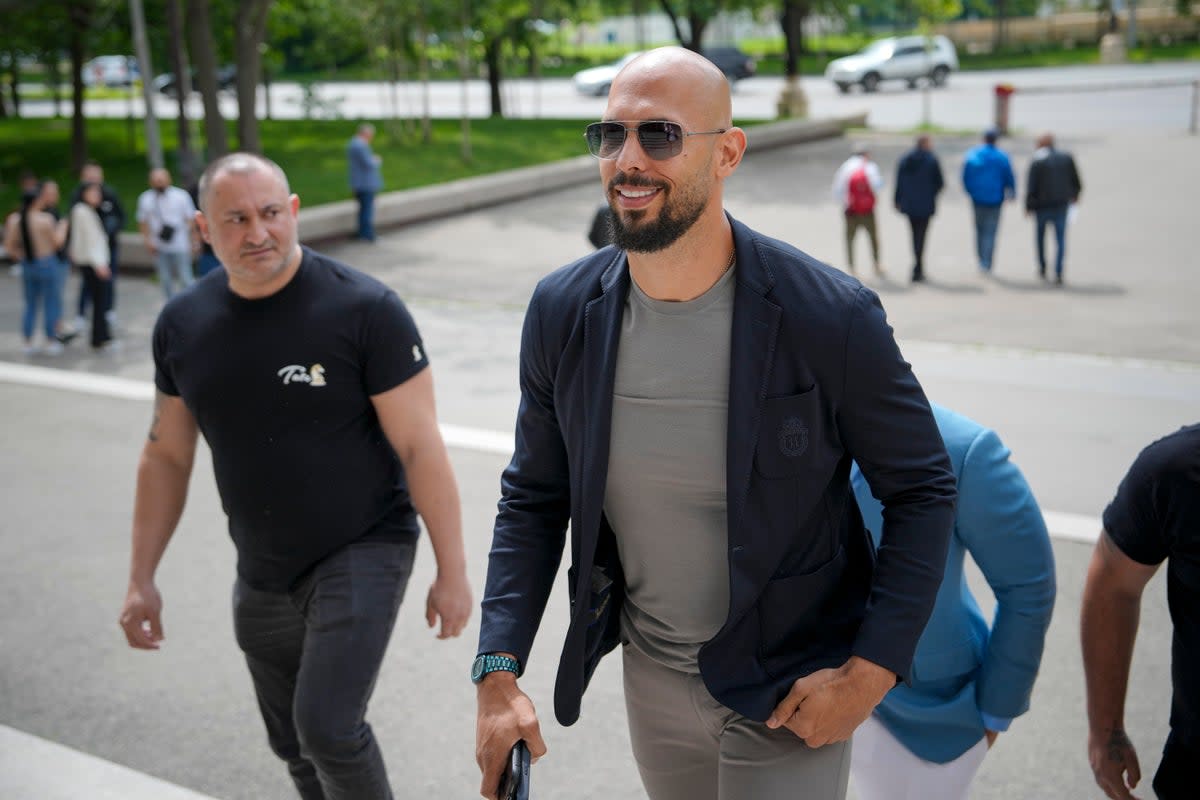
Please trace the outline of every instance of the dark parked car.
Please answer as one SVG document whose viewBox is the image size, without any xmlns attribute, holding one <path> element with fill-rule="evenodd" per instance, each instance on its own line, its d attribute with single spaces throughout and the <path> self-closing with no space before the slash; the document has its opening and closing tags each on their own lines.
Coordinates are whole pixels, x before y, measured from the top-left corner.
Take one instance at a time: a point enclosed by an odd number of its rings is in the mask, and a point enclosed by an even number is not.
<svg viewBox="0 0 1200 800">
<path fill-rule="evenodd" d="M 640 55 L 642 51 L 634 51 L 615 62 L 579 71 L 572 77 L 577 90 L 584 94 L 598 96 L 607 96 L 612 81 L 620 70 L 633 59 Z M 703 54 L 721 69 L 731 83 L 755 75 L 756 61 L 735 46 L 721 46 L 704 49 Z"/>
<path fill-rule="evenodd" d="M 756 70 L 756 63 L 754 59 L 735 46 L 719 46 L 704 49 L 702 54 L 719 67 L 731 82 L 753 76 Z"/>
<path fill-rule="evenodd" d="M 232 91 L 236 89 L 236 81 L 237 69 L 233 64 L 218 68 L 216 75 L 218 90 L 227 91 Z M 156 77 L 153 84 L 156 90 L 171 97 L 177 96 L 178 90 L 177 80 L 174 73 L 165 73 Z M 191 73 L 191 86 L 193 91 L 197 90 L 195 73 L 194 69 Z"/>
</svg>

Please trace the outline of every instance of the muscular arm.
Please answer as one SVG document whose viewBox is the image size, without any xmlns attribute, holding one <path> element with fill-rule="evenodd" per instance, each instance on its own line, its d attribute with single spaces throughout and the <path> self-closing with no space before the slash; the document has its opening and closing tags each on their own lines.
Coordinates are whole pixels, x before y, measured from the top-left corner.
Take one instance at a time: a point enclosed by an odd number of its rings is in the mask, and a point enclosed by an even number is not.
<svg viewBox="0 0 1200 800">
<path fill-rule="evenodd" d="M 384 432 L 404 467 L 412 499 L 427 528 L 434 551 L 438 573 L 427 602 L 426 618 L 431 628 L 441 616 L 440 639 L 459 635 L 468 620 L 472 600 L 466 573 L 460 502 L 457 486 L 446 448 L 437 425 L 432 372 L 427 368 L 405 382 L 371 398 Z"/>
<path fill-rule="evenodd" d="M 1088 742 L 1089 758 L 1097 784 L 1114 800 L 1124 800 L 1133 796 L 1128 792 L 1140 781 L 1140 769 L 1135 751 L 1124 730 L 1124 709 L 1132 654 L 1139 622 L 1140 602 L 1144 588 L 1157 569 L 1157 565 L 1145 565 L 1131 559 L 1120 550 L 1107 533 L 1103 532 L 1093 553 L 1084 590 L 1081 612 L 1081 636 L 1086 685 L 1089 732 Z"/>
<path fill-rule="evenodd" d="M 153 417 L 138 469 L 133 523 L 129 586 L 119 620 L 130 646 L 139 649 L 156 649 L 163 636 L 161 621 L 161 598 L 154 584 L 154 575 L 183 511 L 198 437 L 198 429 L 194 419 L 181 398 L 156 391 Z"/>
</svg>

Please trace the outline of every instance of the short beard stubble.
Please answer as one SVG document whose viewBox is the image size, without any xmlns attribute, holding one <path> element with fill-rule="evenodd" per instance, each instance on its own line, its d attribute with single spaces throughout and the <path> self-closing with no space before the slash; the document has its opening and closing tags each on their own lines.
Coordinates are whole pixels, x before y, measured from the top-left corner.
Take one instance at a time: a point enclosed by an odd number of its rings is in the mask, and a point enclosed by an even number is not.
<svg viewBox="0 0 1200 800">
<path fill-rule="evenodd" d="M 696 186 L 681 190 L 679 197 L 675 200 L 668 194 L 657 219 L 648 220 L 646 210 L 624 211 L 628 216 L 628 221 L 622 218 L 622 212 L 613 200 L 616 185 L 653 187 L 669 192 L 664 184 L 642 176 L 631 176 L 619 172 L 609 182 L 611 239 L 618 248 L 631 252 L 650 253 L 660 251 L 672 245 L 692 227 L 707 207 L 708 195 L 704 187 Z"/>
</svg>

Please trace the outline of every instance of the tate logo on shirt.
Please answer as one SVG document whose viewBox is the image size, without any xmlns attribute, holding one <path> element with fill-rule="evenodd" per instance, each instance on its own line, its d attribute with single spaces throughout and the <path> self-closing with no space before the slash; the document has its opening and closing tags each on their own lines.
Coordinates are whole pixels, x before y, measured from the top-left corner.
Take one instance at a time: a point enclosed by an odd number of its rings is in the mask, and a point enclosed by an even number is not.
<svg viewBox="0 0 1200 800">
<path fill-rule="evenodd" d="M 288 365 L 278 370 L 277 374 L 282 380 L 283 385 L 294 383 L 306 384 L 312 387 L 323 387 L 327 385 L 325 377 L 325 368 L 318 363 L 307 368 L 302 365 Z"/>
</svg>

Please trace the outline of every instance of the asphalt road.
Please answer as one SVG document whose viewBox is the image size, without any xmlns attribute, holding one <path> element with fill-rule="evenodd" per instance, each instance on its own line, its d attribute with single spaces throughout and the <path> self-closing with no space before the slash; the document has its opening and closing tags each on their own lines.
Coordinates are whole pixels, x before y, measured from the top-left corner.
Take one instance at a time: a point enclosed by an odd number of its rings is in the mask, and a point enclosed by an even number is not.
<svg viewBox="0 0 1200 800">
<path fill-rule="evenodd" d="M 945 130 L 976 130 L 994 117 L 994 85 L 1007 82 L 1017 87 L 1010 114 L 1010 125 L 1015 130 L 1035 125 L 1078 134 L 1096 131 L 1187 131 L 1195 92 L 1186 82 L 1200 79 L 1200 63 L 1182 62 L 964 72 L 953 75 L 947 87 L 929 92 L 929 122 Z M 427 104 L 433 117 L 460 117 L 464 108 L 464 85 L 456 81 L 437 81 L 425 88 L 419 83 L 326 82 L 314 85 L 310 114 L 317 118 L 418 117 Z M 903 82 L 884 83 L 878 92 L 867 96 L 856 90 L 843 96 L 824 78 L 806 77 L 801 80 L 814 117 L 839 117 L 867 111 L 871 127 L 886 130 L 908 130 L 924 121 L 922 92 L 907 89 Z M 594 119 L 602 115 L 605 99 L 578 94 L 569 79 L 513 80 L 501 84 L 505 116 Z M 734 114 L 741 119 L 774 119 L 783 79 L 776 77 L 756 77 L 737 83 L 734 95 Z M 299 84 L 282 83 L 271 86 L 269 104 L 271 117 L 282 119 L 297 118 L 305 114 L 305 92 Z M 87 101 L 84 111 L 90 116 L 141 116 L 144 105 L 139 95 L 127 100 Z M 472 118 L 490 115 L 487 82 L 473 79 L 466 84 L 465 109 Z M 22 113 L 29 117 L 53 113 L 50 101 L 22 103 Z M 155 111 L 165 119 L 178 113 L 173 99 L 158 97 Z M 223 95 L 222 110 L 228 119 L 237 116 L 233 95 Z M 199 97 L 193 98 L 188 111 L 195 118 L 203 117 Z M 268 98 L 260 91 L 259 115 L 267 114 Z M 1104 91 L 1069 91 L 1102 85 L 1115 87 Z M 1146 89 L 1147 82 L 1176 84 Z"/>
<path fill-rule="evenodd" d="M 127 279 L 119 301 L 126 348 L 114 356 L 94 356 L 75 346 L 61 359 L 22 360 L 18 338 L 19 283 L 0 275 L 0 475 L 5 511 L 0 522 L 0 695 L 0 723 L 217 798 L 251 800 L 290 797 L 285 772 L 268 751 L 228 618 L 233 556 L 204 453 L 199 456 L 187 512 L 160 572 L 168 639 L 162 653 L 134 653 L 125 646 L 115 621 L 125 584 L 134 469 L 151 410 L 145 399 L 40 387 L 5 364 L 33 364 L 68 380 L 112 376 L 146 382 L 152 377 L 147 337 L 161 300 L 153 283 Z M 1086 189 L 1079 219 L 1070 234 L 1066 290 L 1048 289 L 1034 280 L 1030 226 L 1014 206 L 1005 211 L 994 280 L 974 274 L 968 206 L 953 177 L 930 233 L 928 286 L 905 285 L 907 232 L 903 219 L 884 208 L 879 219 L 888 281 L 866 280 L 880 291 L 903 348 L 931 397 L 997 428 L 1028 477 L 1044 509 L 1095 518 L 1142 445 L 1200 416 L 1200 324 L 1193 308 L 1200 291 L 1192 188 L 1200 183 L 1199 140 L 1180 133 L 1115 130 L 1063 136 L 1079 160 Z M 405 297 L 423 331 L 436 375 L 442 423 L 507 434 L 516 404 L 515 360 L 522 309 L 538 276 L 584 252 L 586 225 L 600 192 L 597 186 L 565 190 L 483 211 L 386 232 L 377 245 L 334 244 L 326 250 L 377 275 Z M 433 561 L 423 549 L 370 713 L 400 797 L 463 798 L 474 796 L 473 691 L 466 679 L 477 628 L 450 642 L 437 642 L 424 626 L 421 608 Z M 1089 545 L 1061 538 L 1055 542 L 1060 596 L 1031 710 L 1000 738 L 977 779 L 974 798 L 1097 798 L 1087 766 L 1077 619 Z M 565 623 L 565 588 L 558 584 L 523 684 L 543 712 L 550 755 L 534 769 L 538 795 L 559 798 L 643 798 L 628 750 L 618 660 L 606 661 L 589 691 L 579 725 L 564 731 L 550 720 L 553 675 Z M 828 182 L 850 143 L 836 141 L 752 154 L 728 186 L 727 208 L 740 219 L 837 265 L 843 263 L 840 216 L 828 196 Z M 1162 576 L 1148 588 L 1129 698 L 1128 727 L 1149 774 L 1167 728 L 1169 628 Z M 484 447 L 455 446 L 451 452 L 462 489 L 472 581 L 481 588 L 503 456 Z M 17 757 L 0 763 L 5 798 L 43 800 Z M 874 133 L 869 140 L 889 180 L 905 139 Z M 954 177 L 969 138 L 945 138 L 937 142 L 947 174 Z M 1024 139 L 1010 143 L 1022 178 L 1032 146 Z M 90 786 L 74 797 L 102 797 L 102 787 Z"/>
</svg>

